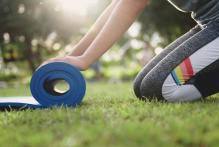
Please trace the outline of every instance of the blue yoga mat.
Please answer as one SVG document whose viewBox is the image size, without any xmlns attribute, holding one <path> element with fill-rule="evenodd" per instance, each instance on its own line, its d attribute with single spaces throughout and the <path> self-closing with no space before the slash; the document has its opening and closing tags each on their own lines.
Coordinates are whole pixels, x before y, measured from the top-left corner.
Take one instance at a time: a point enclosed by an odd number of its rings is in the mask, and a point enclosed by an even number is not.
<svg viewBox="0 0 219 147">
<path fill-rule="evenodd" d="M 55 106 L 59 107 L 60 106 L 67 106 L 74 107 L 80 104 L 82 101 L 85 94 L 86 88 L 86 83 L 82 75 L 78 69 L 71 65 L 66 63 L 60 62 L 53 62 L 55 63 L 50 63 L 43 66 L 38 69 L 33 75 L 31 80 L 30 89 L 33 97 L 8 97 L 0 98 L 0 109 L 13 108 L 17 109 L 24 108 L 28 108 L 32 109 L 39 108 L 47 108 Z M 63 93 L 55 90 L 54 87 L 59 81 L 64 81 L 69 84 L 69 89 L 65 92 Z"/>
</svg>

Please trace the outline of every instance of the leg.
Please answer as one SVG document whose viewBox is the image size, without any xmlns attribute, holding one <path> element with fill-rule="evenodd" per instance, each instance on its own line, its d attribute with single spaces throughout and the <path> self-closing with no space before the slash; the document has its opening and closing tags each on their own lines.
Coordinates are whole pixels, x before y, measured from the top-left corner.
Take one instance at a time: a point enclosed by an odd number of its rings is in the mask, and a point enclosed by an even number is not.
<svg viewBox="0 0 219 147">
<path fill-rule="evenodd" d="M 143 79 L 151 69 L 155 67 L 161 60 L 176 48 L 179 46 L 188 39 L 192 37 L 194 35 L 202 29 L 198 26 L 196 26 L 196 27 L 192 29 L 187 33 L 181 37 L 179 38 L 171 44 L 169 46 L 168 45 L 164 51 L 155 57 L 141 70 L 137 76 L 134 81 L 134 91 L 136 95 L 136 96 L 140 98 L 142 96 L 140 92 L 140 89 L 141 83 Z"/>
<path fill-rule="evenodd" d="M 202 93 L 198 88 L 195 83 L 191 84 L 194 77 L 200 73 L 206 68 L 215 62 L 219 59 L 219 52 L 218 54 L 219 46 L 219 38 L 218 40 L 219 32 L 219 22 L 212 22 L 206 26 L 203 30 L 199 32 L 179 46 L 175 50 L 170 53 L 153 68 L 144 78 L 141 84 L 141 93 L 144 98 L 151 98 L 155 97 L 159 99 L 165 99 L 169 101 L 185 101 L 197 99 L 201 97 Z M 179 75 L 183 77 L 183 80 L 178 79 L 178 82 L 174 76 L 174 72 L 180 71 L 181 66 L 181 74 L 177 75 L 179 78 Z M 189 69 L 190 66 L 194 69 Z M 214 71 L 210 71 L 211 74 Z"/>
<path fill-rule="evenodd" d="M 162 95 L 166 100 L 174 102 L 175 101 L 191 101 L 199 99 L 202 97 L 205 97 L 215 93 L 216 92 L 218 92 L 219 88 L 219 79 L 217 75 L 219 72 L 219 37 L 200 49 L 185 60 L 171 72 L 171 73 L 167 78 L 164 83 L 162 89 Z"/>
</svg>

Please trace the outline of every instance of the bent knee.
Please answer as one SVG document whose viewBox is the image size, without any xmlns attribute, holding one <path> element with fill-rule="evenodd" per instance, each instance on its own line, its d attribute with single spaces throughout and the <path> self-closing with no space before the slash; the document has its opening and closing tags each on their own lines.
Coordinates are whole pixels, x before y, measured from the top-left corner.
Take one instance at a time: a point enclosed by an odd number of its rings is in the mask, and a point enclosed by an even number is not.
<svg viewBox="0 0 219 147">
<path fill-rule="evenodd" d="M 136 96 L 136 97 L 141 98 L 140 85 L 141 87 L 141 80 L 139 79 L 138 78 L 137 76 L 133 83 L 133 90 Z"/>
<path fill-rule="evenodd" d="M 147 73 L 146 71 L 146 74 L 143 70 L 141 71 L 140 71 L 134 80 L 133 85 L 133 89 L 136 96 L 136 97 L 141 98 L 142 97 L 140 88 L 143 80 Z"/>
<path fill-rule="evenodd" d="M 153 99 L 160 100 L 164 100 L 162 96 L 161 88 L 159 87 L 163 87 L 161 85 L 157 84 L 157 80 L 151 79 L 144 79 L 141 84 L 140 90 L 142 97 L 142 98 L 151 100 Z"/>
</svg>

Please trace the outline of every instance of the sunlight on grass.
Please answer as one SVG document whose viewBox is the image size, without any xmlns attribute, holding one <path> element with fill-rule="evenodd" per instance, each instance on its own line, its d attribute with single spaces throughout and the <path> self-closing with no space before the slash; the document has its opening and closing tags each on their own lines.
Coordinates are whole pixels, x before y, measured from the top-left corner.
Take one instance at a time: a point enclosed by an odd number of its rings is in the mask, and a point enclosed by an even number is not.
<svg viewBox="0 0 219 147">
<path fill-rule="evenodd" d="M 6 144 L 9 146 L 38 146 L 42 145 L 49 146 L 103 146 L 162 146 L 168 144 L 168 146 L 217 146 L 219 138 L 219 120 L 217 116 L 219 115 L 218 106 L 218 102 L 217 96 L 206 101 L 202 101 L 193 103 L 180 103 L 176 104 L 157 102 L 146 102 L 140 101 L 133 96 L 131 83 L 114 83 L 101 82 L 97 83 L 88 83 L 87 93 L 82 105 L 77 108 L 59 108 L 40 110 L 29 110 L 17 112 L 0 112 L 0 123 L 1 135 L 0 144 Z M 26 85 L 18 88 L 9 88 L 0 91 L 0 96 L 19 95 L 29 95 Z"/>
</svg>

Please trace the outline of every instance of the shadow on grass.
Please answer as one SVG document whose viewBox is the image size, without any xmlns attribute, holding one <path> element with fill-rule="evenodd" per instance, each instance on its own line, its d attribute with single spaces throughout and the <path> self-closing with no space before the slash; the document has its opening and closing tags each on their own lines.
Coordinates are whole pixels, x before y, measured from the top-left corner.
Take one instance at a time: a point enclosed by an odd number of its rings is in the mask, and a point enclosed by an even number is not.
<svg viewBox="0 0 219 147">
<path fill-rule="evenodd" d="M 210 104 L 219 103 L 219 95 L 212 95 L 214 96 L 209 96 L 209 97 L 194 101 L 190 102 L 169 102 L 165 100 L 160 100 L 156 98 L 150 99 L 138 99 L 138 100 L 143 102 L 146 103 L 161 104 L 174 104 L 172 105 L 177 104 Z"/>
<path fill-rule="evenodd" d="M 29 110 L 33 111 L 37 109 L 38 110 L 45 110 L 52 109 L 50 110 L 57 109 L 72 109 L 85 108 L 93 106 L 99 106 L 106 105 L 110 106 L 117 105 L 130 104 L 128 105 L 137 104 L 141 104 L 145 105 L 149 104 L 160 105 L 160 104 L 164 105 L 169 104 L 173 105 L 178 104 L 218 104 L 219 102 L 219 96 L 215 95 L 217 96 L 212 96 L 205 99 L 200 100 L 192 102 L 168 102 L 163 100 L 163 101 L 156 99 L 151 99 L 153 100 L 147 99 L 143 99 L 145 100 L 135 98 L 125 99 L 114 99 L 116 98 L 110 99 L 102 98 L 94 99 L 90 99 L 86 101 L 84 101 L 79 105 L 75 107 L 67 107 L 63 106 L 57 107 L 57 106 L 49 108 L 32 108 L 24 106 L 23 107 L 9 106 L 0 107 L 0 112 L 5 112 L 5 111 L 9 112 L 14 111 L 24 111 Z"/>
</svg>

